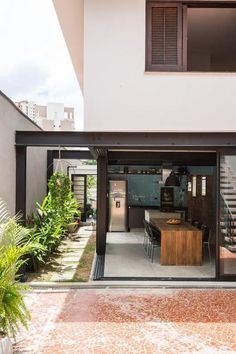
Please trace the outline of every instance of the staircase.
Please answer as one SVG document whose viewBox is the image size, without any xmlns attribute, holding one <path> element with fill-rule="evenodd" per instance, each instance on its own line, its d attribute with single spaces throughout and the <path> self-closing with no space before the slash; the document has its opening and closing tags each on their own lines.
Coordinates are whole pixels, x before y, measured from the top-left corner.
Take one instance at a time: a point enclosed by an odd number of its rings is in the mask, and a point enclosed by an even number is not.
<svg viewBox="0 0 236 354">
<path fill-rule="evenodd" d="M 221 201 L 221 217 L 220 224 L 222 237 L 224 246 L 228 248 L 229 251 L 234 252 L 236 251 L 236 170 L 235 172 L 229 162 L 225 157 L 221 161 L 220 179 Z"/>
</svg>

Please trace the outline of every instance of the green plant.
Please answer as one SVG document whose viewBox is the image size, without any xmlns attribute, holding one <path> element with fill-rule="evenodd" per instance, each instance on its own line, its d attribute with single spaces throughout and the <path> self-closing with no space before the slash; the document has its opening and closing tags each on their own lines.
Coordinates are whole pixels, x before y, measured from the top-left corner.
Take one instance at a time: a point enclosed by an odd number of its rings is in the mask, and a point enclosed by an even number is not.
<svg viewBox="0 0 236 354">
<path fill-rule="evenodd" d="M 64 227 L 67 228 L 68 225 L 73 222 L 74 214 L 78 212 L 79 207 L 74 195 L 71 190 L 71 180 L 67 175 L 57 172 L 51 177 L 48 184 L 49 190 L 50 205 L 51 209 L 57 212 Z"/>
<path fill-rule="evenodd" d="M 88 175 L 87 178 L 87 189 L 95 188 L 96 186 L 96 179 L 94 175 Z"/>
<path fill-rule="evenodd" d="M 80 215 L 79 207 L 71 190 L 71 182 L 68 176 L 61 173 L 55 173 L 50 179 L 48 184 L 49 192 L 41 205 L 37 204 L 37 208 L 33 218 L 33 226 L 31 234 L 31 240 L 43 246 L 34 253 L 34 255 L 39 262 L 43 262 L 46 257 L 55 250 L 56 250 L 65 234 L 68 232 L 68 227 L 74 223 L 74 215 Z"/>
<path fill-rule="evenodd" d="M 15 217 L 11 218 L 8 214 L 4 203 L 0 201 L 0 330 L 7 335 L 15 336 L 18 330 L 20 325 L 27 326 L 27 322 L 30 318 L 30 314 L 25 305 L 22 291 L 28 288 L 17 282 L 18 272 L 19 270 L 26 261 L 25 256 L 30 253 L 33 247 L 29 240 L 29 231 L 18 223 L 20 217 Z"/>
<path fill-rule="evenodd" d="M 95 160 L 84 160 L 81 162 L 85 165 L 97 165 L 97 161 Z"/>
</svg>

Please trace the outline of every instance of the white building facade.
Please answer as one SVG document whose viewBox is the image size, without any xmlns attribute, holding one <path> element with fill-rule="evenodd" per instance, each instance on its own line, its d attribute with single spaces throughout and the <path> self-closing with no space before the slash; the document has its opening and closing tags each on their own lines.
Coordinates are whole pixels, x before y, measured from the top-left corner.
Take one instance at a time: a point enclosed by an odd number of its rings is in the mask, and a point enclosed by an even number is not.
<svg viewBox="0 0 236 354">
<path fill-rule="evenodd" d="M 236 129 L 236 121 L 235 117 L 236 105 L 235 97 L 236 89 L 236 74 L 231 70 L 220 70 L 216 72 L 204 70 L 182 72 L 176 71 L 151 71 L 146 69 L 146 39 L 147 27 L 146 16 L 147 0 L 92 0 L 88 1 L 78 0 L 72 0 L 66 6 L 62 0 L 53 0 L 79 81 L 84 93 L 85 110 L 84 123 L 85 130 L 103 131 L 105 130 L 134 131 L 227 131 Z M 229 18 L 222 19 L 219 25 L 235 20 L 235 9 L 223 9 L 231 12 Z M 166 5 L 169 1 L 152 1 L 157 3 Z M 203 28 L 207 34 L 207 23 L 202 22 Z M 178 7 L 182 1 L 170 2 Z M 188 7 L 187 11 L 190 19 L 192 9 Z M 236 31 L 233 25 L 231 34 Z M 225 33 L 230 30 L 228 25 Z M 208 18 L 217 16 L 212 14 Z M 219 38 L 216 43 L 220 45 Z M 230 3 L 222 1 L 219 3 Z"/>
<path fill-rule="evenodd" d="M 22 101 L 16 102 L 17 107 L 24 113 L 44 130 L 47 131 L 72 131 L 75 129 L 74 120 L 74 108 L 70 107 L 65 107 L 63 103 L 49 103 L 45 106 L 41 105 L 38 105 L 34 102 L 24 100 Z"/>
</svg>

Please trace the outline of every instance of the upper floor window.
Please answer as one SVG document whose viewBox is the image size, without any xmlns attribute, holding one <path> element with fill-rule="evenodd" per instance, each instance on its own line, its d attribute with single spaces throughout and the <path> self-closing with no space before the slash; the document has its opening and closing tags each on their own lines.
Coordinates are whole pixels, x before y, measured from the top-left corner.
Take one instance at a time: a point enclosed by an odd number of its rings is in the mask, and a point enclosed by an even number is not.
<svg viewBox="0 0 236 354">
<path fill-rule="evenodd" d="M 173 2 L 151 1 L 147 0 L 146 61 L 146 71 L 190 71 L 213 72 L 229 72 L 236 71 L 236 5 L 231 3 L 230 5 L 224 2 L 208 3 L 203 1 L 199 4 L 197 2 Z"/>
</svg>

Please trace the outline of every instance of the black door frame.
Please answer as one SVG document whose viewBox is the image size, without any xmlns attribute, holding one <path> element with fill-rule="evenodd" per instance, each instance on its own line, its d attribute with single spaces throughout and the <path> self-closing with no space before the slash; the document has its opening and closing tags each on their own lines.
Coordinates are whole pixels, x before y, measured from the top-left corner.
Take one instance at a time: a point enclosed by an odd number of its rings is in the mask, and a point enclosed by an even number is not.
<svg viewBox="0 0 236 354">
<path fill-rule="evenodd" d="M 227 155 L 232 155 L 236 156 L 236 148 L 231 148 L 227 149 L 218 149 L 217 154 L 217 181 L 218 179 L 217 186 L 217 260 L 216 264 L 217 276 L 217 280 L 222 281 L 236 281 L 236 274 L 234 275 L 226 275 L 220 274 L 220 241 L 221 235 L 220 224 L 221 212 L 220 208 L 221 204 L 221 200 L 220 191 L 221 193 L 220 184 L 220 178 L 221 172 L 220 174 L 221 160 L 221 156 L 222 154 Z"/>
<path fill-rule="evenodd" d="M 215 152 L 211 149 L 207 149 L 204 151 L 199 152 L 201 155 L 201 157 L 199 157 L 191 155 L 190 161 L 188 161 L 187 154 L 195 152 L 192 150 L 191 152 L 185 151 L 180 152 L 176 151 L 172 148 L 163 152 L 158 152 L 158 154 L 153 152 L 148 152 L 150 153 L 140 152 L 140 158 L 143 162 L 146 154 L 146 159 L 145 164 L 149 164 L 149 160 L 153 162 L 150 164 L 158 163 L 155 161 L 159 161 L 159 153 L 161 159 L 171 159 L 171 155 L 172 153 L 176 162 L 179 158 L 184 160 L 187 164 L 196 166 L 196 163 L 200 163 L 202 155 L 201 152 L 205 154 L 203 161 L 202 166 L 215 166 L 216 170 L 216 184 L 214 192 L 216 196 L 216 203 L 215 222 L 216 236 L 215 253 L 216 257 L 215 262 L 215 276 L 210 278 L 198 278 L 194 277 L 186 278 L 180 278 L 170 277 L 166 278 L 158 277 L 147 277 L 143 278 L 137 277 L 132 277 L 133 280 L 164 280 L 181 281 L 185 280 L 200 281 L 204 281 L 225 280 L 227 279 L 220 279 L 219 274 L 219 268 L 218 237 L 219 239 L 218 232 L 219 219 L 218 210 L 218 203 L 219 177 L 218 177 L 220 169 L 219 158 L 219 153 L 215 148 Z M 129 152 L 123 151 L 109 152 L 108 150 L 108 164 L 116 164 L 115 162 L 120 160 L 122 161 L 122 165 L 127 163 L 124 161 L 129 161 L 135 158 L 135 165 L 139 165 L 138 156 L 139 152 Z M 118 279 L 123 280 L 130 280 L 130 277 L 106 277 L 103 279 L 110 280 L 114 280 Z M 102 273 L 100 268 L 100 278 L 103 278 Z M 229 278 L 228 280 L 234 280 Z"/>
</svg>

